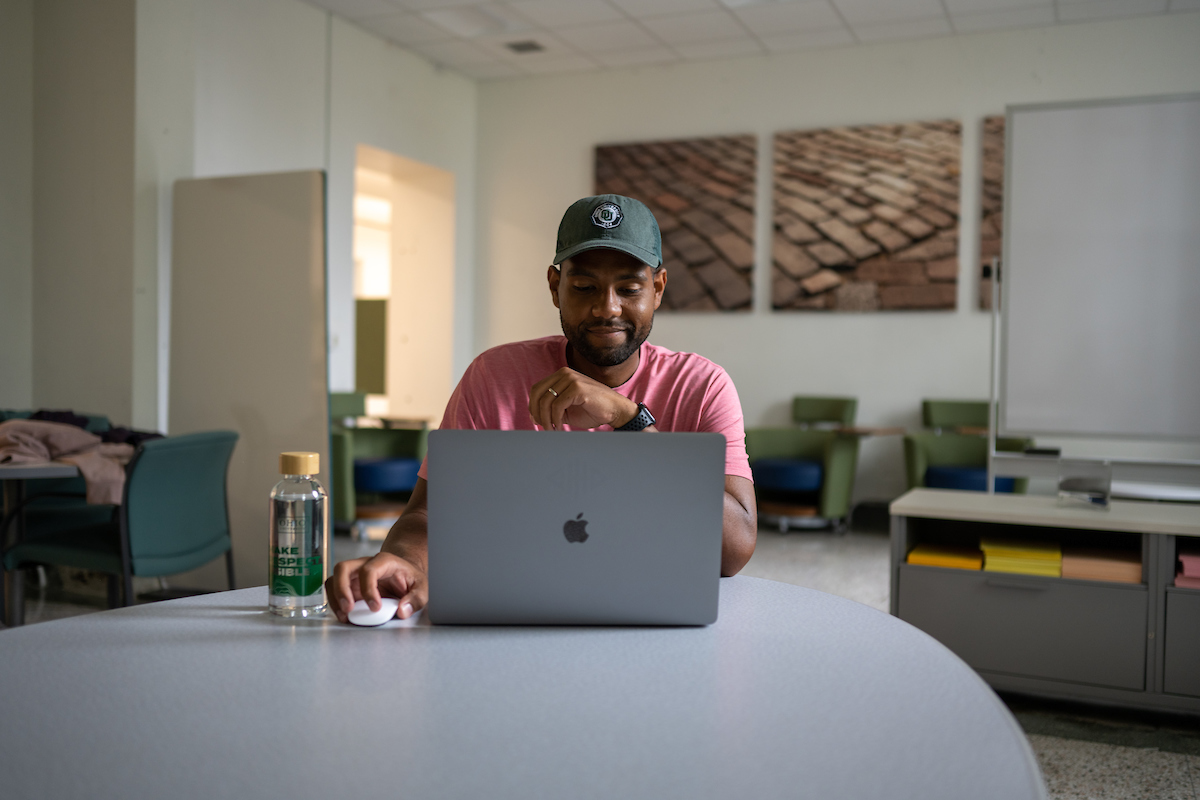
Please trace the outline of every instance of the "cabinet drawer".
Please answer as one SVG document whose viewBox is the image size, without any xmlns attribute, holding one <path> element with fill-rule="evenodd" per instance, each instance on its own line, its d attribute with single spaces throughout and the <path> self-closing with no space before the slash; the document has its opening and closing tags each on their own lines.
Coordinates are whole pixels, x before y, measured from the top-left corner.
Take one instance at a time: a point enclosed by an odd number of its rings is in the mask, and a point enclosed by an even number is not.
<svg viewBox="0 0 1200 800">
<path fill-rule="evenodd" d="M 1145 671 L 1148 595 L 1145 586 L 1105 585 L 1089 582 L 927 567 L 901 564 L 899 584 L 899 617 L 937 638 L 975 669 L 1032 677 L 1137 690 L 1145 689 Z"/>
<path fill-rule="evenodd" d="M 1168 589 L 1166 599 L 1164 677 L 1163 690 L 1168 693 L 1200 697 L 1200 592 Z"/>
</svg>

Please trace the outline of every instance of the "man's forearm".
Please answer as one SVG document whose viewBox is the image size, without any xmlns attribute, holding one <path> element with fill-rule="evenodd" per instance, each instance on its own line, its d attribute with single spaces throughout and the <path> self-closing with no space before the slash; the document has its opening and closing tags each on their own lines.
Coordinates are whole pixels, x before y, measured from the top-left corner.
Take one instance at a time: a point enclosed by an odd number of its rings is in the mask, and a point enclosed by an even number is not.
<svg viewBox="0 0 1200 800">
<path fill-rule="evenodd" d="M 755 547 L 757 522 L 755 510 L 747 507 L 735 496 L 727 491 L 724 495 L 723 530 L 721 564 L 721 576 L 731 576 L 737 574 L 751 558 Z"/>
<path fill-rule="evenodd" d="M 381 548 L 382 551 L 390 553 L 406 560 L 427 572 L 427 541 L 428 519 L 426 510 L 414 510 L 405 512 L 390 530 Z"/>
</svg>

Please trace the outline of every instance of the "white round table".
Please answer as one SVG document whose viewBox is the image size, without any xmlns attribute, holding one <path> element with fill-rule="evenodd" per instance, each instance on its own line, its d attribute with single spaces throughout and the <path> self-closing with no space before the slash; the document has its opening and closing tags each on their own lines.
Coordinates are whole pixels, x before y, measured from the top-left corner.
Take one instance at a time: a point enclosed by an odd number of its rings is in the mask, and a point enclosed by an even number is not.
<svg viewBox="0 0 1200 800">
<path fill-rule="evenodd" d="M 446 627 L 396 622 L 367 630 L 324 621 L 295 624 L 266 615 L 264 587 L 132 607 L 0 632 L 0 785 L 6 798 L 343 798 L 891 798 L 1043 798 L 1045 791 L 1032 752 L 1016 721 L 983 681 L 947 649 L 921 631 L 869 607 L 816 591 L 748 577 L 721 580 L 720 620 L 708 628 L 562 628 Z"/>
</svg>

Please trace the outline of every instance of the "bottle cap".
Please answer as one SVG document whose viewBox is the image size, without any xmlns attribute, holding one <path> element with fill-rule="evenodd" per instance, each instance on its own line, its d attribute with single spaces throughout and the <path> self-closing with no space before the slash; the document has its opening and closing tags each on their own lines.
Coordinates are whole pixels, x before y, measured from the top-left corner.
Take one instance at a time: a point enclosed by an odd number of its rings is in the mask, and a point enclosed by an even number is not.
<svg viewBox="0 0 1200 800">
<path fill-rule="evenodd" d="M 311 475 L 319 472 L 319 454 L 315 452 L 305 452 L 296 451 L 281 453 L 279 459 L 279 470 L 281 474 L 290 475 Z"/>
</svg>

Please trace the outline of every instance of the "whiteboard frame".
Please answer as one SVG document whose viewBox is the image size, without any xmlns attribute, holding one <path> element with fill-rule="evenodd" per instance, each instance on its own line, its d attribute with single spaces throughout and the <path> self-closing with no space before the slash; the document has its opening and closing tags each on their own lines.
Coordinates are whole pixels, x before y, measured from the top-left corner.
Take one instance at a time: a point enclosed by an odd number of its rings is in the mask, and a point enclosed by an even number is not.
<svg viewBox="0 0 1200 800">
<path fill-rule="evenodd" d="M 1007 105 L 1005 111 L 1005 150 L 1004 179 L 1002 248 L 998 274 L 993 275 L 993 280 L 999 280 L 1000 297 L 999 358 L 999 388 L 992 420 L 998 436 L 1013 437 L 1028 437 L 1041 436 L 1057 439 L 1200 443 L 1200 436 L 1191 436 L 1089 432 L 1012 428 L 1007 425 L 1006 401 L 1008 394 L 1008 332 L 1010 328 L 1008 313 L 1010 307 L 1008 283 L 1003 276 L 1007 268 L 1007 255 L 1011 253 L 1011 220 L 1013 152 L 1013 117 L 1015 113 L 1083 108 L 1114 107 L 1172 102 L 1187 102 L 1200 101 L 1200 93 L 1191 92 L 1120 98 L 1104 98 L 1087 100 Z"/>
</svg>

